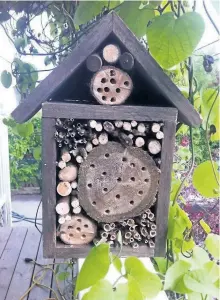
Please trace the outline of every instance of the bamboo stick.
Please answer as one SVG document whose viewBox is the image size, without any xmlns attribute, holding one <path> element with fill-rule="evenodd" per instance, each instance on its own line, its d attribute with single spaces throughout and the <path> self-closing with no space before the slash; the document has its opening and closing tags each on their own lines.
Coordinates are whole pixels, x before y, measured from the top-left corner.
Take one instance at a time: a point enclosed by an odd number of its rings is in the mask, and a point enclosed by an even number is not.
<svg viewBox="0 0 220 300">
<path fill-rule="evenodd" d="M 100 70 L 102 66 L 102 61 L 101 57 L 97 54 L 93 54 L 89 56 L 86 60 L 86 66 L 88 70 L 92 72 L 96 72 Z"/>
</svg>

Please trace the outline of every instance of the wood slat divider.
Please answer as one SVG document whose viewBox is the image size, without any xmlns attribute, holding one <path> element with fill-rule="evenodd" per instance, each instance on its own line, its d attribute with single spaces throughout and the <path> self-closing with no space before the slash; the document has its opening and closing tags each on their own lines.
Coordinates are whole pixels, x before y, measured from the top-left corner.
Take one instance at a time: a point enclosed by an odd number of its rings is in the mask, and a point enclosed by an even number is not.
<svg viewBox="0 0 220 300">
<path fill-rule="evenodd" d="M 9 238 L 10 238 L 10 235 L 12 231 L 12 228 L 6 227 L 8 228 L 0 228 L 0 259 L 7 243 Z"/>
</svg>

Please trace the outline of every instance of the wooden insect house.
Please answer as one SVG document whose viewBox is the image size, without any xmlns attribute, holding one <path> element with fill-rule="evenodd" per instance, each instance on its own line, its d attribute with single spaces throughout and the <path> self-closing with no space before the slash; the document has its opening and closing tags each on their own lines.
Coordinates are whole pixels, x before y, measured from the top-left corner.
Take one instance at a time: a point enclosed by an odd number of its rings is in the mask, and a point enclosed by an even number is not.
<svg viewBox="0 0 220 300">
<path fill-rule="evenodd" d="M 83 37 L 78 41 L 71 54 L 15 109 L 12 115 L 17 122 L 21 123 L 26 121 L 42 108 L 42 132 L 43 136 L 42 149 L 43 181 L 43 236 L 45 257 L 85 257 L 95 241 L 103 240 L 109 243 L 113 250 L 117 250 L 117 234 L 121 233 L 123 242 L 122 255 L 153 256 L 163 256 L 165 252 L 172 164 L 176 125 L 178 121 L 193 126 L 200 125 L 201 119 L 190 103 L 184 97 L 143 46 L 115 13 L 110 13 L 104 17 Z"/>
</svg>

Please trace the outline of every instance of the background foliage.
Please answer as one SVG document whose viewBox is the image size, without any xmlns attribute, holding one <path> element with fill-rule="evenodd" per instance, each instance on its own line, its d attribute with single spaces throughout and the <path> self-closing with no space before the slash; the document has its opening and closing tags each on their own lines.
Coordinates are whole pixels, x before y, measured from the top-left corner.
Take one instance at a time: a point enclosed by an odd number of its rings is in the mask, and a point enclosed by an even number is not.
<svg viewBox="0 0 220 300">
<path fill-rule="evenodd" d="M 162 290 L 175 299 L 186 299 L 186 294 L 189 300 L 206 300 L 218 297 L 219 281 L 219 242 L 218 229 L 205 222 L 211 220 L 206 216 L 212 216 L 218 206 L 219 176 L 217 151 L 219 139 L 219 71 L 218 55 L 204 46 L 200 51 L 195 50 L 204 32 L 205 25 L 203 19 L 196 11 L 196 1 L 91 1 L 53 2 L 0 2 L 0 20 L 1 26 L 17 50 L 17 55 L 11 64 L 9 69 L 2 72 L 1 81 L 5 88 L 9 88 L 14 77 L 18 89 L 23 98 L 35 87 L 46 74 L 58 65 L 71 51 L 81 36 L 107 13 L 114 9 L 136 35 L 151 54 L 179 88 L 185 97 L 192 103 L 203 119 L 202 126 L 198 129 L 189 128 L 183 124 L 178 124 L 176 153 L 173 167 L 174 171 L 172 181 L 166 257 L 153 259 L 157 274 L 148 271 L 136 257 L 128 257 L 123 265 L 118 256 L 112 257 L 109 250 L 109 245 L 101 242 L 92 249 L 84 264 L 76 282 L 75 294 L 88 287 L 92 288 L 84 295 L 83 300 L 98 300 L 104 294 L 106 299 L 127 300 L 139 300 L 153 297 Z M 39 157 L 39 143 L 30 137 L 34 131 L 34 120 L 19 126 L 11 120 L 5 120 L 6 124 L 12 128 L 13 136 L 12 140 L 16 142 L 16 155 L 22 159 L 29 146 L 28 153 Z M 186 193 L 191 179 L 194 187 L 207 200 L 211 197 L 213 207 L 207 211 L 203 206 L 203 213 L 193 219 L 190 211 L 189 194 Z M 112 286 L 105 278 L 111 264 L 115 265 L 119 273 L 119 278 Z M 26 61 L 28 56 L 43 58 L 45 67 L 38 70 L 33 64 Z M 203 7 L 215 31 L 219 34 L 219 30 L 213 20 L 205 1 Z M 201 248 L 195 244 L 199 241 L 194 238 L 198 227 L 202 232 L 203 241 L 199 240 Z M 22 146 L 19 140 L 18 135 L 22 135 Z M 17 176 L 17 183 L 24 172 Z M 127 283 L 120 283 L 121 278 L 125 279 Z M 39 29 L 33 24 L 41 24 Z M 63 275 L 57 274 L 61 280 Z M 119 237 L 118 242 L 122 244 Z"/>
</svg>

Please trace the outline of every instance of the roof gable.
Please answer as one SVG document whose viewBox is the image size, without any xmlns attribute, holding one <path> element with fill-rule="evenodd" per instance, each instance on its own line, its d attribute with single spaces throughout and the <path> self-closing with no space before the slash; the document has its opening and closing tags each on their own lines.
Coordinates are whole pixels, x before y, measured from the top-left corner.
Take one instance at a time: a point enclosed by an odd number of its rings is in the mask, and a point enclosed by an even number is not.
<svg viewBox="0 0 220 300">
<path fill-rule="evenodd" d="M 88 56 L 95 52 L 98 47 L 107 39 L 110 34 L 113 34 L 126 49 L 134 56 L 136 66 L 144 79 L 149 84 L 163 96 L 170 104 L 178 109 L 179 115 L 179 119 L 183 122 L 189 125 L 196 126 L 201 123 L 200 117 L 188 100 L 184 97 L 176 86 L 164 72 L 154 59 L 150 55 L 124 23 L 113 11 L 111 13 L 103 17 L 97 25 L 96 23 L 92 29 L 79 40 L 70 55 L 39 84 L 32 92 L 12 113 L 12 117 L 19 123 L 25 122 L 41 109 L 42 103 L 48 101 L 80 67 L 85 61 Z"/>
</svg>

